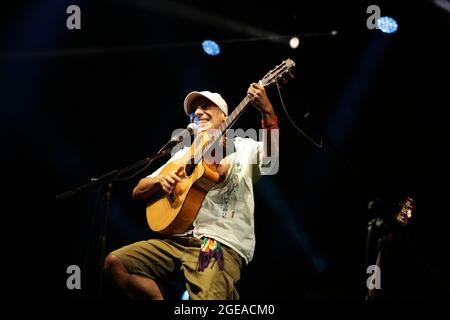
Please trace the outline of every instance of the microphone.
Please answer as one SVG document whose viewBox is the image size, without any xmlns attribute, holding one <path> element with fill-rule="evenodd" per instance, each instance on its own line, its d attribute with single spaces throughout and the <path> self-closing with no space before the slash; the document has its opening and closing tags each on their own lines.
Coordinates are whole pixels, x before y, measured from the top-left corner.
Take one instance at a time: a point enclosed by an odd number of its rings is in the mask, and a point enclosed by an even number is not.
<svg viewBox="0 0 450 320">
<path fill-rule="evenodd" d="M 185 130 L 184 128 L 180 133 L 177 129 L 174 133 L 170 141 L 173 142 L 179 143 L 185 139 L 186 138 L 196 134 L 198 130 L 198 124 L 194 123 L 190 123 Z"/>
<path fill-rule="evenodd" d="M 198 125 L 194 123 L 190 123 L 187 127 L 186 129 L 179 130 L 175 130 L 173 134 L 171 139 L 158 151 L 158 154 L 170 154 L 171 150 L 177 145 L 182 142 L 186 138 L 196 134 L 198 130 Z"/>
</svg>

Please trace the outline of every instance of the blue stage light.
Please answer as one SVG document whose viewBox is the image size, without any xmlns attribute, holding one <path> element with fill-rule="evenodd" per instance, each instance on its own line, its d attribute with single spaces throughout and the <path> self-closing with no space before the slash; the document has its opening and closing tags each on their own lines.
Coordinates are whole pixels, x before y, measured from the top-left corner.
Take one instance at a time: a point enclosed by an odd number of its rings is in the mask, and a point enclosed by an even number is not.
<svg viewBox="0 0 450 320">
<path fill-rule="evenodd" d="M 187 290 L 185 290 L 182 295 L 181 298 L 181 300 L 189 300 L 189 295 Z"/>
<path fill-rule="evenodd" d="M 383 32 L 386 33 L 393 33 L 398 30 L 398 25 L 396 21 L 393 18 L 386 16 L 382 17 L 380 17 L 377 21 L 377 28 Z"/>
<path fill-rule="evenodd" d="M 219 54 L 220 52 L 220 48 L 218 44 L 214 41 L 210 40 L 206 40 L 202 42 L 202 47 L 206 54 L 214 56 Z"/>
</svg>

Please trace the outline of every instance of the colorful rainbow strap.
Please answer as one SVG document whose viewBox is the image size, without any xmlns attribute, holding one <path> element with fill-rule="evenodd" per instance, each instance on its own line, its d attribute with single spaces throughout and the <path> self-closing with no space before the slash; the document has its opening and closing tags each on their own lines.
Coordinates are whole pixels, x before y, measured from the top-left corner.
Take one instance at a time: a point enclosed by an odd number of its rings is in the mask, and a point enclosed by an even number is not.
<svg viewBox="0 0 450 320">
<path fill-rule="evenodd" d="M 215 258 L 215 261 L 217 261 L 219 267 L 222 271 L 224 268 L 224 264 L 223 253 L 220 242 L 214 239 L 209 238 L 205 236 L 202 241 L 197 267 L 197 271 L 202 271 L 210 264 L 211 258 Z M 210 266 L 213 267 L 214 263 Z"/>
</svg>

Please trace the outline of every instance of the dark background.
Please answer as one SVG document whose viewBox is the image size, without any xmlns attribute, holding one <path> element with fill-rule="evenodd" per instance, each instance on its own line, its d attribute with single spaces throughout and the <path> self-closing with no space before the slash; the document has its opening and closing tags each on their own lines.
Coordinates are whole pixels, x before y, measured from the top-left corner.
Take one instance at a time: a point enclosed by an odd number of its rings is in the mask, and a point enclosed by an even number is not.
<svg viewBox="0 0 450 320">
<path fill-rule="evenodd" d="M 126 166 L 154 154 L 175 130 L 188 124 L 181 105 L 186 94 L 195 89 L 221 92 L 232 110 L 244 97 L 249 84 L 262 78 L 271 69 L 289 57 L 296 62 L 295 78 L 282 89 L 283 102 L 294 123 L 317 141 L 325 140 L 324 148 L 318 148 L 293 127 L 274 88 L 267 88 L 281 125 L 279 174 L 263 178 L 255 185 L 257 246 L 254 259 L 243 273 L 239 289 L 243 299 L 365 299 L 367 223 L 378 216 L 389 222 L 407 195 L 414 199 L 417 209 L 407 228 L 394 228 L 394 237 L 383 265 L 381 299 L 428 299 L 449 297 L 448 265 L 446 261 L 448 218 L 446 139 L 448 97 L 450 13 L 429 1 L 362 2 L 353 5 L 341 2 L 277 1 L 267 5 L 257 1 L 108 1 L 39 1 L 1 5 L 0 98 L 3 181 L 2 252 L 4 284 L 8 296 L 73 299 L 121 297 L 105 282 L 99 295 L 98 240 L 101 225 L 102 195 L 94 185 L 64 201 L 53 200 L 58 194 L 84 184 L 94 177 Z M 108 220 L 107 251 L 138 240 L 158 236 L 147 229 L 144 204 L 131 201 L 131 191 L 138 180 L 159 166 L 155 164 L 130 181 L 114 182 Z M 379 4 L 382 14 L 394 17 L 400 26 L 396 33 L 388 34 L 366 28 L 369 4 Z M 66 289 L 66 267 L 75 264 L 82 268 L 82 291 Z M 73 3 L 81 7 L 81 30 L 66 29 L 66 8 Z M 235 126 L 243 129 L 260 127 L 258 111 L 248 109 Z M 218 40 L 222 51 L 219 56 L 206 56 L 199 45 L 206 39 Z M 295 51 L 287 45 L 290 34 L 300 35 L 300 46 Z M 267 31 L 286 36 L 280 42 L 269 40 Z M 175 283 L 167 291 L 174 300 L 179 297 Z M 368 202 L 376 200 L 374 210 L 368 210 Z M 375 263 L 372 249 L 369 264 Z M 375 235 L 368 243 L 374 247 Z"/>
</svg>

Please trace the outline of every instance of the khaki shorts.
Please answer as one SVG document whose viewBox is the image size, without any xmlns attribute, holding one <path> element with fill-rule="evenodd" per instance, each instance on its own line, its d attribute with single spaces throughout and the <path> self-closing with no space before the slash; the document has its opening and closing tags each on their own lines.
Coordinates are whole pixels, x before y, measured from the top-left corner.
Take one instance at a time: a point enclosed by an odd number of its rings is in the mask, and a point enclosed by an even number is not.
<svg viewBox="0 0 450 320">
<path fill-rule="evenodd" d="M 114 251 L 111 253 L 120 259 L 130 273 L 144 276 L 153 279 L 161 288 L 165 280 L 176 280 L 174 279 L 185 280 L 190 299 L 194 300 L 198 299 L 219 300 L 232 299 L 236 300 L 240 297 L 236 289 L 236 284 L 240 279 L 240 274 L 243 263 L 242 258 L 232 249 L 222 244 L 224 260 L 224 270 L 220 270 L 217 262 L 212 258 L 208 267 L 201 271 L 196 271 L 201 243 L 200 239 L 189 236 L 187 237 L 173 237 L 166 239 L 155 239 L 137 242 Z"/>
</svg>

